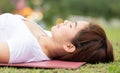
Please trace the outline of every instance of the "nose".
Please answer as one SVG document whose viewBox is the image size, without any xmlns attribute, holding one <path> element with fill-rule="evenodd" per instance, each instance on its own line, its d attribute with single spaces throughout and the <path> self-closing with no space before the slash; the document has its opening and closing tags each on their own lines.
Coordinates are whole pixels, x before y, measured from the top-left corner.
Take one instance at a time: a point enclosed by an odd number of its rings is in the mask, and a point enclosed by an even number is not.
<svg viewBox="0 0 120 73">
<path fill-rule="evenodd" d="M 64 23 L 69 23 L 71 21 L 65 20 Z"/>
<path fill-rule="evenodd" d="M 65 19 L 64 24 L 71 25 L 74 23 L 68 20 L 66 20 Z"/>
</svg>

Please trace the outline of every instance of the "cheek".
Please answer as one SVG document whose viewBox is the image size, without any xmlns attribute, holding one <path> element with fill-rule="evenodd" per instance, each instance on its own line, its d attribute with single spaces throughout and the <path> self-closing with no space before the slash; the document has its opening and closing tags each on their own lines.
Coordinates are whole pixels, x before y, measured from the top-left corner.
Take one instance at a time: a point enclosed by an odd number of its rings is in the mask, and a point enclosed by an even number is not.
<svg viewBox="0 0 120 73">
<path fill-rule="evenodd" d="M 70 39 L 74 37 L 75 32 L 72 30 L 68 28 L 60 27 L 62 28 L 54 28 L 56 27 L 52 28 L 52 30 L 53 34 L 54 34 L 58 37 L 65 38 L 66 39 Z"/>
<path fill-rule="evenodd" d="M 62 34 L 64 37 L 65 38 L 69 40 L 73 39 L 75 35 L 75 34 L 76 33 L 71 30 L 67 31 L 63 31 Z"/>
</svg>

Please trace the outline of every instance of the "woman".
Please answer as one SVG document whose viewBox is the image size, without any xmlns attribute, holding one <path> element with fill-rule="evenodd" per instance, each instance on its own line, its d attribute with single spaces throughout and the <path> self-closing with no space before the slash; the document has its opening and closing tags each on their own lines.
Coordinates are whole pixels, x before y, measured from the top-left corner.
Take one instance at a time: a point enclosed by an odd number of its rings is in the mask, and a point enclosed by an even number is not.
<svg viewBox="0 0 120 73">
<path fill-rule="evenodd" d="M 107 38 L 103 29 L 99 26 L 92 22 L 80 21 L 78 21 L 74 23 L 69 21 L 65 21 L 62 23 L 58 25 L 52 27 L 51 32 L 43 30 L 36 24 L 22 17 L 22 16 L 5 13 L 7 14 L 4 14 L 0 15 L 0 63 L 15 63 L 28 62 L 39 61 L 55 59 L 59 60 L 72 61 L 82 61 L 90 63 L 107 62 L 112 62 L 114 59 L 112 46 Z"/>
</svg>

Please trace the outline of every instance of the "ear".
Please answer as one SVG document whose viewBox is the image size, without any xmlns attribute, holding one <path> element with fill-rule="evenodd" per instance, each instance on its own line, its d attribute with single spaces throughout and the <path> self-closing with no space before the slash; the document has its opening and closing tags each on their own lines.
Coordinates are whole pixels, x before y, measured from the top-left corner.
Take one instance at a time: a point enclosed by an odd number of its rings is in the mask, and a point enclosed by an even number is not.
<svg viewBox="0 0 120 73">
<path fill-rule="evenodd" d="M 76 49 L 74 45 L 70 43 L 65 43 L 67 44 L 63 44 L 63 47 L 65 51 L 71 53 L 75 51 Z"/>
</svg>

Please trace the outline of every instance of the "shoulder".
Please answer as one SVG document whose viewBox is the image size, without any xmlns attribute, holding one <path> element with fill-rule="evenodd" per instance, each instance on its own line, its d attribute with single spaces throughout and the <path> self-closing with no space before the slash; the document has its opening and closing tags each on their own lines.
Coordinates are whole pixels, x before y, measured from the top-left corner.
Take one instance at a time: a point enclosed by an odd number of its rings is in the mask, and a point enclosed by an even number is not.
<svg viewBox="0 0 120 73">
<path fill-rule="evenodd" d="M 24 18 L 22 15 L 9 13 L 2 13 L 4 14 L 0 14 L 0 17 L 8 17 L 11 16 L 9 17 L 16 16 L 14 17 Z"/>
<path fill-rule="evenodd" d="M 3 16 L 8 15 L 14 15 L 11 13 L 2 13 L 4 14 L 0 14 L 1 16 L 5 15 Z"/>
</svg>

